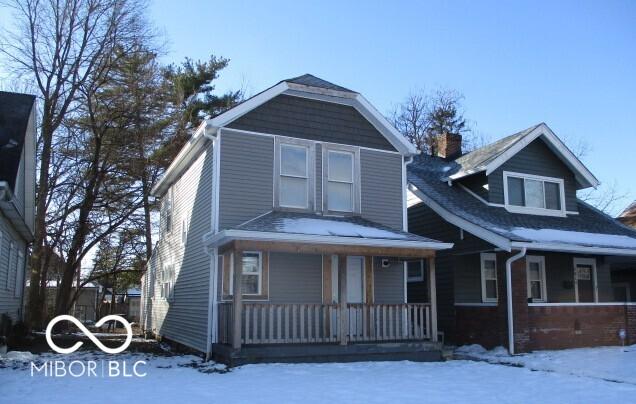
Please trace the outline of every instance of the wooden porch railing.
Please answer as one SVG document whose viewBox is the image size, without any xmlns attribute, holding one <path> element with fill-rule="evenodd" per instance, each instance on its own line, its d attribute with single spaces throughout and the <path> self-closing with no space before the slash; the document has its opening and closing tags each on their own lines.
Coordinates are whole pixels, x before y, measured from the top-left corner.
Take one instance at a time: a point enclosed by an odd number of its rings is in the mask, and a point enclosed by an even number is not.
<svg viewBox="0 0 636 404">
<path fill-rule="evenodd" d="M 423 340 L 431 338 L 431 313 L 429 304 L 347 304 L 345 311 L 337 304 L 277 304 L 244 302 L 241 321 L 241 344 L 323 343 L 342 342 L 342 337 L 348 342 Z M 232 344 L 233 316 L 232 303 L 219 303 L 219 343 Z M 340 333 L 341 321 L 341 313 L 345 313 L 347 332 Z"/>
</svg>

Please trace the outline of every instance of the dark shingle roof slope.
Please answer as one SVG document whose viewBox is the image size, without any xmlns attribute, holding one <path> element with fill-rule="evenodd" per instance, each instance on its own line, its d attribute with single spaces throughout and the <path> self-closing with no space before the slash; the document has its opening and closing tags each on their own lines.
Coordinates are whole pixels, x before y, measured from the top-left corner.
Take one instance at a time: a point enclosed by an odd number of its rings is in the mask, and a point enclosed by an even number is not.
<svg viewBox="0 0 636 404">
<path fill-rule="evenodd" d="M 448 162 L 438 157 L 424 156 L 417 156 L 408 167 L 408 182 L 416 187 L 424 194 L 452 214 L 471 223 L 514 242 L 552 242 L 584 246 L 616 248 L 636 250 L 636 232 L 620 224 L 612 218 L 583 202 L 578 200 L 578 215 L 571 215 L 560 217 L 520 214 L 510 213 L 505 208 L 487 205 L 456 185 L 450 186 L 443 180 L 449 173 L 458 169 L 458 163 Z"/>
<path fill-rule="evenodd" d="M 234 230 L 239 230 L 274 233 L 299 234 L 306 235 L 380 239 L 391 240 L 424 242 L 435 243 L 439 241 L 395 229 L 358 217 L 341 217 L 323 216 L 318 214 L 273 211 L 236 226 Z"/>
<path fill-rule="evenodd" d="M 542 124 L 540 123 L 531 127 L 509 136 L 503 138 L 497 141 L 468 153 L 456 159 L 457 166 L 454 170 L 454 174 L 464 176 L 461 174 L 470 174 L 484 170 L 487 164 L 494 160 L 506 151 L 516 143 Z"/>
<path fill-rule="evenodd" d="M 33 95 L 15 93 L 0 91 L 0 181 L 7 181 L 13 191 L 14 187 L 24 142 L 29 119 L 35 99 Z"/>
<path fill-rule="evenodd" d="M 284 80 L 283 81 L 291 83 L 299 84 L 309 86 L 322 88 L 339 91 L 355 93 L 355 92 L 346 88 L 327 81 L 317 77 L 310 74 L 305 74 L 300 76 Z"/>
</svg>

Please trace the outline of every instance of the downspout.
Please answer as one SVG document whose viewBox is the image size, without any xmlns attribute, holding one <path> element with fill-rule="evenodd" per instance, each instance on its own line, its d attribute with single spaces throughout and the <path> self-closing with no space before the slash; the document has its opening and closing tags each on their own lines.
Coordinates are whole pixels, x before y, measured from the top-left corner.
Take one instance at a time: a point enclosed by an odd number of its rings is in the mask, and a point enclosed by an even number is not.
<svg viewBox="0 0 636 404">
<path fill-rule="evenodd" d="M 407 194 L 408 185 L 407 174 L 407 166 L 413 162 L 413 156 L 409 156 L 404 158 L 403 171 L 402 170 L 403 180 L 403 222 L 403 231 L 408 231 L 408 217 Z M 408 286 L 408 265 L 405 260 L 403 263 L 403 291 L 404 303 L 408 303 L 408 298 L 407 294 Z"/>
<path fill-rule="evenodd" d="M 509 352 L 512 356 L 515 354 L 514 347 L 514 331 L 513 318 L 512 295 L 512 288 L 511 271 L 512 263 L 525 256 L 526 252 L 526 247 L 522 247 L 519 252 L 515 255 L 511 257 L 506 260 L 506 278 L 507 300 L 507 312 L 508 334 L 508 340 Z"/>
</svg>

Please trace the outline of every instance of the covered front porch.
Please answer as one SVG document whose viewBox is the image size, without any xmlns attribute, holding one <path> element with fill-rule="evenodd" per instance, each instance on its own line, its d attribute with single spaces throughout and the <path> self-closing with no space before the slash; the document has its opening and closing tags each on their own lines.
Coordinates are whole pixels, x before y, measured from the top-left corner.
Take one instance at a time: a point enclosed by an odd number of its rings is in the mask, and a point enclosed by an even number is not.
<svg viewBox="0 0 636 404">
<path fill-rule="evenodd" d="M 218 339 L 213 351 L 216 359 L 231 364 L 277 361 L 282 362 L 308 361 L 317 362 L 369 360 L 440 360 L 440 346 L 437 342 L 437 316 L 435 282 L 435 250 L 426 245 L 399 247 L 255 240 L 232 240 L 219 247 L 219 263 L 222 268 L 220 298 L 218 305 Z M 429 303 L 405 303 L 406 260 L 422 259 L 428 262 L 426 274 L 431 298 Z M 279 284 L 286 281 L 279 274 L 289 263 L 292 267 L 285 278 L 289 280 L 309 261 L 320 262 L 320 280 L 308 272 L 304 278 L 295 277 L 293 282 L 286 283 L 284 288 L 296 288 L 300 282 L 308 292 L 283 299 L 282 294 L 290 295 L 281 289 Z M 261 272 L 261 279 L 252 281 L 245 279 L 256 271 Z M 320 287 L 320 302 L 310 291 Z M 260 258 L 257 270 L 253 263 L 257 253 Z"/>
</svg>

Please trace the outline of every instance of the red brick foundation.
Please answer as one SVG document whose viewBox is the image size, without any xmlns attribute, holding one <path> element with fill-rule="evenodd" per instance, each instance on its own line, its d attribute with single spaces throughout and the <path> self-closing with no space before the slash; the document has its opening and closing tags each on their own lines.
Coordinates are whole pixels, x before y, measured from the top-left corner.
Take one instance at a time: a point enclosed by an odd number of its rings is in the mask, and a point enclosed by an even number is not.
<svg viewBox="0 0 636 404">
<path fill-rule="evenodd" d="M 459 345 L 479 344 L 489 349 L 506 344 L 501 338 L 500 325 L 497 306 L 456 306 L 455 309 L 457 336 L 455 343 Z"/>
<path fill-rule="evenodd" d="M 530 350 L 571 348 L 616 345 L 620 345 L 619 330 L 624 329 L 628 335 L 625 344 L 636 343 L 636 306 L 614 305 L 598 305 L 580 306 L 528 306 L 529 319 L 528 323 L 530 340 L 529 346 Z"/>
</svg>

